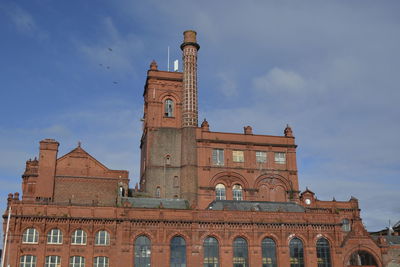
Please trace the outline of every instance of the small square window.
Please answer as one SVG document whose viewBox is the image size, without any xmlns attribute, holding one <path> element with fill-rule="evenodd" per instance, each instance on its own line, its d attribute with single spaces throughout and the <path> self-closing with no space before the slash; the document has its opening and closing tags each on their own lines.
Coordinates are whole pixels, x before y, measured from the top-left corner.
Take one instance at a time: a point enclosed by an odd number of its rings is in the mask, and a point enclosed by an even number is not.
<svg viewBox="0 0 400 267">
<path fill-rule="evenodd" d="M 285 164 L 286 162 L 286 153 L 282 152 L 275 152 L 275 163 L 280 164 Z"/>
<path fill-rule="evenodd" d="M 224 150 L 222 149 L 213 149 L 212 153 L 212 157 L 213 165 L 223 166 L 224 164 Z"/>
<path fill-rule="evenodd" d="M 233 162 L 244 162 L 244 152 L 239 150 L 234 150 L 232 156 L 233 154 Z"/>
<path fill-rule="evenodd" d="M 265 163 L 267 160 L 267 153 L 263 151 L 256 151 L 256 162 L 259 163 Z"/>
</svg>

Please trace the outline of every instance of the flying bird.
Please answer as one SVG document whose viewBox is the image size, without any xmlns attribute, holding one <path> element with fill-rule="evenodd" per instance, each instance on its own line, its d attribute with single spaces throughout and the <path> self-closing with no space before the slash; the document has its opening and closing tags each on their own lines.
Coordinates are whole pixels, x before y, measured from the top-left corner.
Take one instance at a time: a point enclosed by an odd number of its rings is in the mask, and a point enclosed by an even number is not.
<svg viewBox="0 0 400 267">
<path fill-rule="evenodd" d="M 109 51 L 112 51 L 112 48 L 108 48 Z"/>
<path fill-rule="evenodd" d="M 115 81 L 112 83 L 117 84 L 119 83 Z"/>
</svg>

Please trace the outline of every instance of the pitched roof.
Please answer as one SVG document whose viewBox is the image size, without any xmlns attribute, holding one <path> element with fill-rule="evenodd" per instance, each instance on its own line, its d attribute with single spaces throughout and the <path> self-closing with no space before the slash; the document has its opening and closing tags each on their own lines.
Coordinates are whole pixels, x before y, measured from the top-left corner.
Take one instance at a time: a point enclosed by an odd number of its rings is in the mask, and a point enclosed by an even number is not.
<svg viewBox="0 0 400 267">
<path fill-rule="evenodd" d="M 246 201 L 222 200 L 214 200 L 208 207 L 208 209 L 217 210 L 229 210 L 250 211 L 273 212 L 305 212 L 305 208 L 295 203 L 289 202 L 280 202 Z"/>
<path fill-rule="evenodd" d="M 151 198 L 141 198 L 127 197 L 123 197 L 122 199 L 122 203 L 126 202 L 130 203 L 132 207 L 141 208 L 156 208 L 177 209 L 188 209 L 189 205 L 189 204 L 186 200 L 182 199 L 173 199 Z"/>
</svg>

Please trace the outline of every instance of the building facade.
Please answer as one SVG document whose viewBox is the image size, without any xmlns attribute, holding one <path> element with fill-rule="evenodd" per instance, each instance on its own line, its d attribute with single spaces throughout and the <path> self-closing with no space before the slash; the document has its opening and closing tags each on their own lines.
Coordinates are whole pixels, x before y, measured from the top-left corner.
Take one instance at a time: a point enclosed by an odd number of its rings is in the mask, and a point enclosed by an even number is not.
<svg viewBox="0 0 400 267">
<path fill-rule="evenodd" d="M 197 52 L 200 48 L 194 31 L 185 31 L 181 48 L 183 52 L 183 72 L 158 71 L 157 63 L 153 61 L 148 71 L 143 94 L 144 100 L 143 131 L 141 145 L 140 184 L 130 189 L 128 171 L 109 169 L 85 151 L 80 144 L 68 154 L 58 157 L 59 143 L 51 138 L 40 142 L 39 158 L 26 161 L 26 169 L 22 177 L 22 197 L 17 193 L 8 195 L 8 210 L 3 215 L 3 228 L 8 234 L 5 244 L 5 266 L 68 266 L 72 267 L 95 266 L 168 266 L 175 267 L 196 266 L 273 267 L 388 266 L 387 254 L 391 247 L 383 239 L 371 237 L 362 224 L 358 200 L 353 198 L 347 201 L 320 201 L 310 189 L 299 191 L 295 138 L 289 125 L 284 130 L 282 136 L 255 135 L 250 126 L 245 126 L 243 133 L 212 132 L 206 119 L 198 126 Z"/>
</svg>

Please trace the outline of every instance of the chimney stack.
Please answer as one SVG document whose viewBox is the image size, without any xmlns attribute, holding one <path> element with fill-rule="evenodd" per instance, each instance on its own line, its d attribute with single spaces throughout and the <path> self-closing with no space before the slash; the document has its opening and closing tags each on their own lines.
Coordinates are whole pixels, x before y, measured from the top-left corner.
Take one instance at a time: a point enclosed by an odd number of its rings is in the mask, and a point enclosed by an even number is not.
<svg viewBox="0 0 400 267">
<path fill-rule="evenodd" d="M 184 37 L 184 42 L 180 45 L 183 52 L 183 86 L 184 90 L 183 99 L 183 110 L 182 114 L 183 118 L 182 123 L 182 127 L 198 127 L 198 118 L 197 79 L 197 51 L 201 48 L 197 42 L 196 37 L 196 32 L 192 30 L 188 30 L 183 33 Z"/>
<path fill-rule="evenodd" d="M 36 185 L 36 190 L 35 197 L 41 199 L 50 200 L 53 198 L 54 190 L 54 183 L 56 168 L 57 155 L 58 151 L 59 143 L 53 139 L 45 139 L 40 142 L 39 167 L 38 168 L 38 179 Z"/>
</svg>

